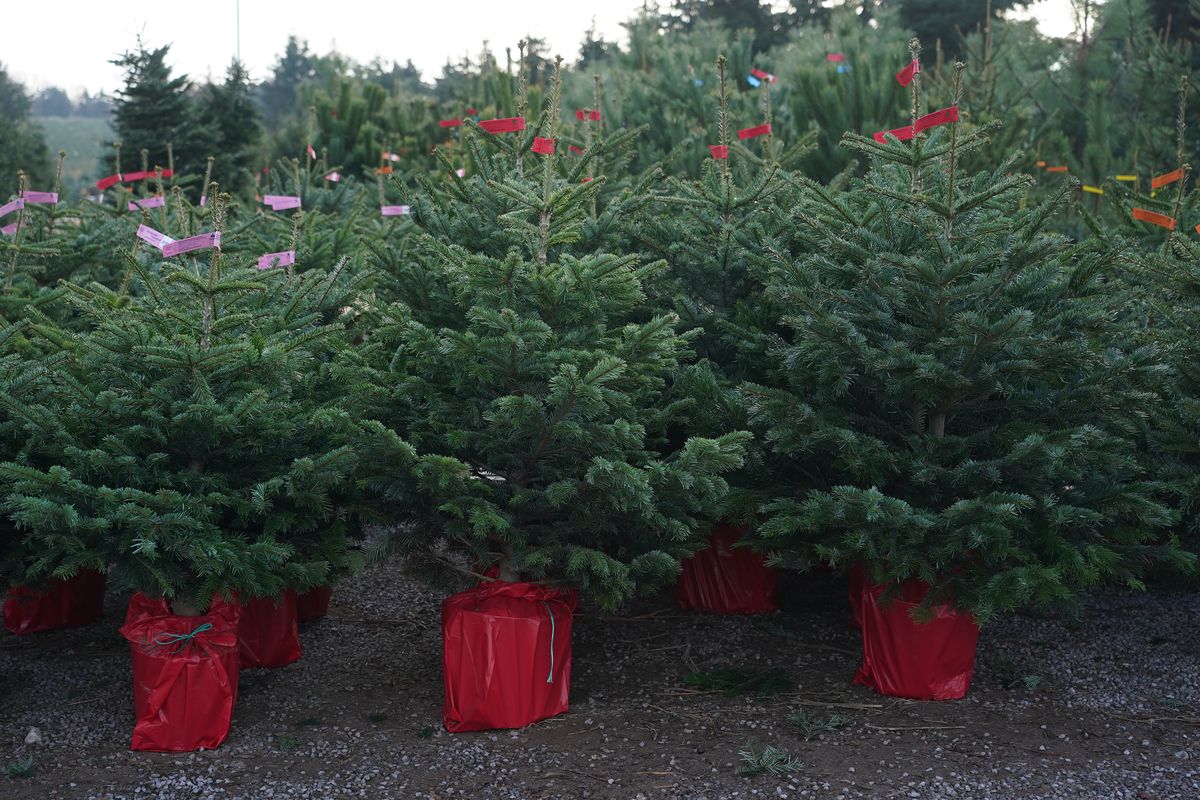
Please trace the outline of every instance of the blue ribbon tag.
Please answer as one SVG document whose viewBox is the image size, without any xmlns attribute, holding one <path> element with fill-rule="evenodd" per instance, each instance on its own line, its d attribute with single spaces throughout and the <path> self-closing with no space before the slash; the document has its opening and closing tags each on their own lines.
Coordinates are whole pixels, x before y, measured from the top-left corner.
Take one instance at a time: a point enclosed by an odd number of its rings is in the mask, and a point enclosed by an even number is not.
<svg viewBox="0 0 1200 800">
<path fill-rule="evenodd" d="M 749 85 L 756 88 L 761 86 L 761 80 L 752 75 L 747 76 L 747 81 Z"/>
<path fill-rule="evenodd" d="M 187 634 L 161 634 L 155 637 L 153 641 L 155 645 L 162 647 L 168 647 L 172 645 L 177 645 L 174 649 L 170 651 L 172 655 L 180 653 L 187 645 L 191 643 L 198 634 L 209 631 L 213 627 L 211 623 L 204 623 L 196 628 L 191 632 Z"/>
</svg>

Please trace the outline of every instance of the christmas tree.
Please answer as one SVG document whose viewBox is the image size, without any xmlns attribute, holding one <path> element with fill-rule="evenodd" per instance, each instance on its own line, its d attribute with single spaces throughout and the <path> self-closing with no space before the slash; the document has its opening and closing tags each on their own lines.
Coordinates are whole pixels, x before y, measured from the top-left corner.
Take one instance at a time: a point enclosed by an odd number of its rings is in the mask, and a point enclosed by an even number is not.
<svg viewBox="0 0 1200 800">
<path fill-rule="evenodd" d="M 468 186 L 412 198 L 421 232 L 410 252 L 429 276 L 410 304 L 386 306 L 351 369 L 359 372 L 351 395 L 362 403 L 362 413 L 405 435 L 422 454 L 443 459 L 421 475 L 431 500 L 407 511 L 408 521 L 390 543 L 416 560 L 450 563 L 480 573 L 495 565 L 500 579 L 562 580 L 581 587 L 607 608 L 676 576 L 679 558 L 699 545 L 698 533 L 726 488 L 719 474 L 740 465 L 746 433 L 668 443 L 665 433 L 688 403 L 669 397 L 668 385 L 688 355 L 687 339 L 676 331 L 674 314 L 645 314 L 643 284 L 666 264 L 577 247 L 603 177 L 580 182 L 579 165 L 560 172 L 558 104 L 560 79 L 556 69 L 547 108 L 530 129 L 492 136 L 478 148 L 478 174 Z M 478 241 L 455 234 L 479 219 L 495 221 Z"/>
<path fill-rule="evenodd" d="M 31 574 L 62 552 L 112 564 L 115 582 L 154 596 L 166 596 L 181 614 L 204 609 L 215 592 L 237 591 L 252 596 L 274 596 L 287 586 L 302 590 L 325 582 L 349 561 L 346 539 L 361 523 L 355 474 L 358 454 L 398 465 L 412 460 L 412 450 L 392 435 L 361 425 L 331 403 L 323 366 L 345 342 L 345 323 L 324 311 L 336 294 L 343 262 L 331 270 L 255 269 L 248 258 L 224 256 L 220 248 L 226 201 L 212 185 L 209 191 L 212 231 L 202 235 L 203 250 L 166 251 L 148 262 L 127 253 L 130 293 L 101 286 L 69 286 L 71 298 L 90 324 L 86 334 L 53 337 L 67 356 L 54 378 L 63 388 L 52 414 L 61 427 L 61 456 L 50 466 L 12 462 L 3 465 L 8 520 L 25 534 Z"/>
<path fill-rule="evenodd" d="M 210 120 L 201 118 L 190 95 L 192 84 L 186 75 L 174 75 L 166 61 L 171 45 L 149 50 L 139 39 L 137 48 L 123 54 L 111 63 L 125 70 L 124 85 L 117 93 L 113 106 L 114 127 L 123 145 L 124 158 L 119 158 L 117 172 L 132 172 L 160 167 L 169 168 L 179 173 L 201 174 L 210 149 L 219 137 Z M 147 153 L 138 161 L 143 149 Z"/>
<path fill-rule="evenodd" d="M 774 337 L 771 380 L 744 386 L 745 401 L 764 438 L 777 480 L 761 535 L 801 563 L 864 564 L 875 581 L 921 579 L 934 587 L 926 602 L 951 601 L 984 621 L 1022 604 L 1067 601 L 1078 588 L 1113 579 L 1136 586 L 1147 564 L 1161 558 L 1187 564 L 1167 532 L 1175 517 L 1157 496 L 1138 459 L 1137 432 L 1161 401 L 1156 392 L 1163 357 L 1153 348 L 1136 346 L 1131 325 L 1119 312 L 1126 298 L 1108 273 L 1108 251 L 1092 242 L 1074 246 L 1047 231 L 1071 189 L 1040 206 L 1021 207 L 1028 180 L 1005 164 L 990 172 L 964 176 L 956 159 L 985 140 L 987 130 L 963 128 L 949 111 L 929 119 L 921 113 L 919 79 L 914 81 L 911 141 L 847 134 L 844 142 L 873 160 L 866 178 L 842 194 L 809 183 L 794 213 L 806 245 L 764 258 L 766 292 L 784 312 L 767 332 Z M 951 122 L 924 133 L 931 119 Z"/>
</svg>

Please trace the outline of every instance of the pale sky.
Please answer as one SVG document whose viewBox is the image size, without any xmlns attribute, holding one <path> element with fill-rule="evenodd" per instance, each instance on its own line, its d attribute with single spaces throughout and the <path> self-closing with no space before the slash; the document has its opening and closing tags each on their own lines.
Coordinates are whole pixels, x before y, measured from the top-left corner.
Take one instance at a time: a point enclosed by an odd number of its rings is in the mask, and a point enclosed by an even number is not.
<svg viewBox="0 0 1200 800">
<path fill-rule="evenodd" d="M 640 0 L 395 0 L 240 0 L 242 59 L 255 81 L 265 78 L 291 33 L 308 41 L 312 52 L 323 53 L 333 49 L 363 63 L 378 55 L 386 62 L 412 60 L 428 81 L 437 76 L 448 57 L 476 56 L 485 40 L 502 59 L 504 49 L 529 34 L 547 40 L 550 53 L 573 59 L 594 17 L 598 32 L 607 40 L 622 39 L 621 23 L 643 5 Z M 166 0 L 7 0 L 0 11 L 0 60 L 14 78 L 35 89 L 48 85 L 60 85 L 74 96 L 84 89 L 112 91 L 120 85 L 121 71 L 107 62 L 133 45 L 139 32 L 149 46 L 171 43 L 170 63 L 196 80 L 220 76 L 237 51 L 237 0 L 206 0 L 200 3 Z M 1032 9 L 1047 35 L 1063 35 L 1071 31 L 1069 0 L 1039 0 Z"/>
</svg>

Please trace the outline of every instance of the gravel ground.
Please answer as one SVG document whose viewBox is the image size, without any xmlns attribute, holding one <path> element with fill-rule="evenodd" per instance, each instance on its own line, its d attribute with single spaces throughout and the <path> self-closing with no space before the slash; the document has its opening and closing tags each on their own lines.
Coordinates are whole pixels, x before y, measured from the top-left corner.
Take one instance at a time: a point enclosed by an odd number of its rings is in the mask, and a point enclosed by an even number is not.
<svg viewBox="0 0 1200 800">
<path fill-rule="evenodd" d="M 441 727 L 439 594 L 388 568 L 374 569 L 337 586 L 329 618 L 302 627 L 303 659 L 283 669 L 243 671 L 232 735 L 218 751 L 176 755 L 129 752 L 132 723 L 128 647 L 115 631 L 124 610 L 123 598 L 110 594 L 104 621 L 88 627 L 18 638 L 0 633 L 0 766 L 33 755 L 32 775 L 0 778 L 0 798 L 121 798 L 238 798 L 598 798 L 837 798 L 1197 800 L 1200 794 L 1200 594 L 1105 594 L 1087 602 L 1081 622 L 1026 616 L 1012 617 L 983 630 L 974 687 L 963 702 L 925 703 L 884 698 L 848 683 L 858 662 L 857 633 L 848 626 L 844 583 L 824 576 L 790 576 L 781 581 L 782 611 L 762 618 L 728 618 L 678 612 L 666 596 L 609 619 L 584 609 L 576 623 L 571 712 L 522 730 L 449 735 Z M 794 685 L 783 694 L 729 698 L 683 688 L 685 674 L 727 666 L 784 670 Z M 739 750 L 749 743 L 774 744 L 803 763 L 784 775 L 739 776 Z M 850 725 L 805 741 L 787 717 L 797 711 L 848 716 Z M 24 743 L 33 726 L 43 741 Z"/>
</svg>

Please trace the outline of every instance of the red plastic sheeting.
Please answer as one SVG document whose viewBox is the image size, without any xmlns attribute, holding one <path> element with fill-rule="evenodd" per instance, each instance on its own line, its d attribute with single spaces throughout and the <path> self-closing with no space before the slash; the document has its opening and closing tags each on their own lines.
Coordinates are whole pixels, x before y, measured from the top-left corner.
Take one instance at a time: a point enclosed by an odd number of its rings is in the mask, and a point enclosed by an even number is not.
<svg viewBox="0 0 1200 800">
<path fill-rule="evenodd" d="M 966 695 L 972 679 L 979 628 L 971 614 L 957 611 L 947 604 L 931 607 L 932 621 L 919 624 L 910 614 L 910 610 L 919 605 L 928 592 L 928 586 L 915 580 L 904 583 L 895 597 L 884 607 L 878 602 L 886 587 L 864 582 L 861 596 L 863 660 L 853 683 L 870 687 L 882 695 L 922 700 L 941 700 L 960 699 Z"/>
<path fill-rule="evenodd" d="M 297 597 L 294 590 L 287 589 L 278 598 L 248 598 L 243 600 L 238 627 L 238 640 L 241 668 L 281 667 L 300 659 L 301 651 L 297 622 Z"/>
<path fill-rule="evenodd" d="M 495 581 L 448 597 L 442 603 L 444 655 L 444 725 L 450 733 L 522 727 L 567 711 L 570 678 L 572 620 L 579 599 L 574 591 L 530 584 Z"/>
<path fill-rule="evenodd" d="M 297 596 L 297 620 L 302 623 L 322 618 L 327 615 L 332 592 L 332 585 L 322 585 L 309 590 Z"/>
<path fill-rule="evenodd" d="M 733 548 L 748 530 L 748 526 L 717 525 L 709 537 L 710 547 L 684 560 L 677 590 L 677 603 L 682 608 L 724 614 L 752 614 L 774 612 L 777 607 L 775 601 L 777 578 L 776 571 L 766 565 L 764 557 L 748 548 Z"/>
<path fill-rule="evenodd" d="M 5 628 L 17 635 L 88 624 L 95 621 L 101 616 L 107 576 L 94 570 L 84 569 L 68 580 L 52 579 L 43 587 L 16 586 L 10 588 L 3 605 L 3 619 Z"/>
<path fill-rule="evenodd" d="M 239 660 L 237 642 L 239 606 L 215 598 L 208 613 L 201 616 L 177 616 L 171 613 L 166 601 L 136 593 L 130 600 L 125 623 L 119 631 L 131 643 L 135 718 L 131 750 L 178 752 L 217 748 L 228 735 L 237 694 Z"/>
</svg>

